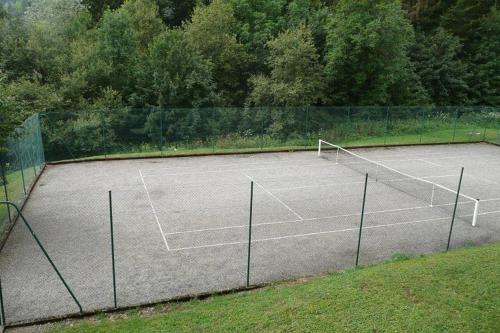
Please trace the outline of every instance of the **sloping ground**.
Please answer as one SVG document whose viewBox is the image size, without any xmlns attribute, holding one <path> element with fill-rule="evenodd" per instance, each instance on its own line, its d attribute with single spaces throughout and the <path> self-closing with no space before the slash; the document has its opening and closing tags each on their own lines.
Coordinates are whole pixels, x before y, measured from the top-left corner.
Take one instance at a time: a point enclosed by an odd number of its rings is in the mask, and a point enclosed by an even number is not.
<svg viewBox="0 0 500 333">
<path fill-rule="evenodd" d="M 500 319 L 500 287 L 498 280 L 500 273 L 500 243 L 492 245 L 464 249 L 406 260 L 399 260 L 358 270 L 347 271 L 295 282 L 281 283 L 258 290 L 178 304 L 168 304 L 146 309 L 98 316 L 84 321 L 68 322 L 45 328 L 52 332 L 232 332 L 325 332 L 497 332 Z M 39 330 L 40 326 L 22 329 Z"/>
</svg>

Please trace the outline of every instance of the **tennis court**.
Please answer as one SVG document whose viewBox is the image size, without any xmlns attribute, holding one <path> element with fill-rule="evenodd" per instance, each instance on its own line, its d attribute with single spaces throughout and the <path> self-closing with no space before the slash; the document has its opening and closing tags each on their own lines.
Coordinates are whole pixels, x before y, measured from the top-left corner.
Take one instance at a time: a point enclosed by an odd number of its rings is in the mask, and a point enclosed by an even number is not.
<svg viewBox="0 0 500 333">
<path fill-rule="evenodd" d="M 250 284 L 254 285 L 355 267 L 366 170 L 370 173 L 367 187 L 365 212 L 359 254 L 360 264 L 365 265 L 389 259 L 396 254 L 419 254 L 446 250 L 455 195 L 444 189 L 457 190 L 461 167 L 465 170 L 451 243 L 452 247 L 500 241 L 500 147 L 488 144 L 446 145 L 356 149 L 354 153 L 376 163 L 375 168 L 360 164 L 358 159 L 335 149 L 324 149 L 320 157 L 316 151 L 93 162 L 48 166 L 39 180 L 23 212 L 86 312 L 113 307 L 113 291 L 111 263 L 109 190 L 111 190 L 115 245 L 117 302 L 120 307 L 161 301 L 183 296 L 245 287 L 247 276 L 251 187 L 253 181 L 250 271 Z M 78 308 L 23 225 L 17 222 L 1 254 L 0 266 L 7 324 L 79 312 Z M 472 226 L 474 214 L 478 214 L 476 226 Z"/>
</svg>

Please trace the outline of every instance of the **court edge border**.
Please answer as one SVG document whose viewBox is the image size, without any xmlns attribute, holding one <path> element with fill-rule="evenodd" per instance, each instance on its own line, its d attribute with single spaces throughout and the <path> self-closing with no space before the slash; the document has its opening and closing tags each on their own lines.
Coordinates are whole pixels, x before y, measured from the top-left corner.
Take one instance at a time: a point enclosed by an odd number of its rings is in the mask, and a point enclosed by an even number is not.
<svg viewBox="0 0 500 333">
<path fill-rule="evenodd" d="M 220 151 L 222 152 L 200 153 L 169 155 L 161 155 L 122 157 L 112 157 L 108 158 L 102 157 L 85 159 L 85 158 L 73 160 L 66 160 L 46 162 L 47 165 L 58 165 L 73 164 L 97 162 L 131 160 L 140 160 L 172 158 L 188 158 L 195 157 L 216 156 L 239 155 L 267 154 L 274 153 L 298 152 L 309 151 L 317 151 L 318 148 L 312 146 L 307 148 L 287 148 L 285 147 L 274 150 L 258 150 L 258 148 L 254 150 L 230 152 Z M 347 146 L 342 147 L 348 149 L 386 148 L 401 147 L 428 146 L 449 145 L 472 144 L 489 144 L 500 147 L 500 144 L 488 141 L 475 141 L 471 142 L 467 141 L 461 141 L 459 142 L 423 143 L 399 144 L 373 145 Z"/>
<path fill-rule="evenodd" d="M 25 197 L 19 206 L 19 209 L 22 211 L 27 203 L 40 178 L 44 172 L 48 165 L 48 163 L 44 163 L 42 167 L 29 188 L 29 190 Z M 19 219 L 19 215 L 16 213 L 13 218 L 13 221 L 7 229 L 8 229 L 0 240 L 0 255 L 14 227 L 17 223 Z"/>
<path fill-rule="evenodd" d="M 211 297 L 235 294 L 239 294 L 255 290 L 260 290 L 275 285 L 280 284 L 293 283 L 323 276 L 333 273 L 344 271 L 343 269 L 338 271 L 327 271 L 319 273 L 315 275 L 309 275 L 304 277 L 274 281 L 275 282 L 268 282 L 252 285 L 248 287 L 243 286 L 217 291 L 212 291 L 195 294 L 189 294 L 170 298 L 166 298 L 151 302 L 140 302 L 132 305 L 120 306 L 116 308 L 110 307 L 106 307 L 92 311 L 76 312 L 70 314 L 57 316 L 52 316 L 31 320 L 19 321 L 6 324 L 5 328 L 8 329 L 62 322 L 66 320 L 77 319 L 83 319 L 102 314 L 109 314 L 127 311 L 134 309 L 141 309 L 162 305 L 186 303 L 195 300 L 204 300 Z"/>
</svg>

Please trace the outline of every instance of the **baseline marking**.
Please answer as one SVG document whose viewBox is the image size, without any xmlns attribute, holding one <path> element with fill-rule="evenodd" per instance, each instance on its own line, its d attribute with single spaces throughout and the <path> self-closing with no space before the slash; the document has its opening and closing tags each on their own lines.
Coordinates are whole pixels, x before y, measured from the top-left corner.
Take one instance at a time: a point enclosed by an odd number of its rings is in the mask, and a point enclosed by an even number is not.
<svg viewBox="0 0 500 333">
<path fill-rule="evenodd" d="M 301 220 L 303 220 L 302 216 L 301 216 L 285 203 L 268 190 L 261 185 L 261 184 L 257 182 L 252 178 L 243 172 L 241 172 L 242 174 L 250 180 L 252 181 L 258 186 L 265 192 L 270 196 L 280 203 L 292 213 Z"/>
<path fill-rule="evenodd" d="M 152 210 L 158 226 L 165 244 L 168 251 L 170 251 L 169 245 L 168 245 L 166 237 L 162 229 L 160 222 L 153 204 L 148 190 L 141 171 L 139 168 L 139 171 L 140 177 L 147 195 L 148 200 Z"/>
</svg>

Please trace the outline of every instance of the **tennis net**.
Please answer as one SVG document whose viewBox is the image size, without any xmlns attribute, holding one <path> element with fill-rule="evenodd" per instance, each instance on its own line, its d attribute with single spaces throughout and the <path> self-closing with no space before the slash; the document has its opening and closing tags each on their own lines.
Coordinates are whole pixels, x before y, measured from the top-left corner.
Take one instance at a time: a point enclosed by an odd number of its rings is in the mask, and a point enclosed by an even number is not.
<svg viewBox="0 0 500 333">
<path fill-rule="evenodd" d="M 334 161 L 338 164 L 345 166 L 363 175 L 368 173 L 369 178 L 409 195 L 426 203 L 431 207 L 437 207 L 443 209 L 448 213 L 452 213 L 454 209 L 457 192 L 444 186 L 422 178 L 410 175 L 369 159 L 347 150 L 337 145 L 327 142 L 323 140 L 319 140 L 318 156 Z M 473 198 L 464 194 L 460 193 L 457 208 L 457 212 L 456 216 L 461 219 L 470 222 L 474 226 L 476 225 L 478 212 L 479 200 Z"/>
</svg>

